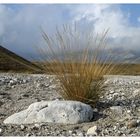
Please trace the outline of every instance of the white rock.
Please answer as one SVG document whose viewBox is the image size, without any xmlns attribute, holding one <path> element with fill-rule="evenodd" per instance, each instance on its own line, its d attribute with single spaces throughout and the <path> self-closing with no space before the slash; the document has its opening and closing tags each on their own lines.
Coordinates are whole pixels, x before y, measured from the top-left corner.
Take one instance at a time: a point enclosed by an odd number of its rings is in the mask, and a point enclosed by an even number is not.
<svg viewBox="0 0 140 140">
<path fill-rule="evenodd" d="M 127 93 L 121 92 L 120 94 L 121 98 L 123 95 L 123 98 L 126 94 Z"/>
<path fill-rule="evenodd" d="M 20 126 L 21 130 L 24 130 L 26 128 L 24 127 L 26 126 L 22 125 Z"/>
<path fill-rule="evenodd" d="M 68 131 L 70 135 L 71 134 L 74 132 L 71 130 Z"/>
<path fill-rule="evenodd" d="M 133 96 L 136 96 L 140 94 L 140 88 L 139 88 L 135 90 L 134 89 Z"/>
<path fill-rule="evenodd" d="M 11 87 L 11 88 L 15 88 L 15 85 L 14 85 L 12 86 Z"/>
<path fill-rule="evenodd" d="M 109 108 L 111 109 L 110 110 L 116 114 L 120 114 L 120 116 L 123 112 L 123 110 L 121 106 L 113 106 Z"/>
<path fill-rule="evenodd" d="M 114 97 L 111 96 L 108 96 L 107 99 L 110 100 Z"/>
<path fill-rule="evenodd" d="M 51 89 L 55 89 L 56 87 L 56 85 L 52 84 L 54 85 L 50 85 L 49 88 Z"/>
<path fill-rule="evenodd" d="M 12 80 L 11 80 L 10 79 L 9 84 L 11 86 L 16 84 L 16 82 Z"/>
<path fill-rule="evenodd" d="M 121 94 L 119 93 L 113 93 L 113 96 L 119 96 Z"/>
<path fill-rule="evenodd" d="M 43 87 L 44 85 L 40 83 L 37 83 L 36 87 L 39 88 Z"/>
<path fill-rule="evenodd" d="M 90 106 L 80 102 L 74 101 L 62 101 L 57 100 L 53 101 L 43 101 L 34 103 L 29 106 L 28 109 L 22 111 L 18 113 L 16 113 L 9 117 L 5 120 L 4 121 L 5 124 L 25 124 L 38 123 L 47 122 L 58 123 L 71 124 L 75 124 L 85 122 L 89 122 L 93 117 L 93 110 Z"/>
<path fill-rule="evenodd" d="M 127 113 L 131 113 L 131 110 L 127 110 Z"/>
<path fill-rule="evenodd" d="M 38 128 L 42 125 L 39 124 L 34 124 L 35 127 Z"/>
<path fill-rule="evenodd" d="M 79 138 L 80 137 L 84 136 L 84 134 L 82 133 L 78 133 Z"/>
<path fill-rule="evenodd" d="M 108 93 L 112 94 L 116 91 L 112 90 L 109 90 L 111 91 Z"/>
<path fill-rule="evenodd" d="M 28 137 L 32 135 L 29 133 L 26 134 L 27 138 Z"/>
<path fill-rule="evenodd" d="M 23 79 L 22 83 L 23 81 L 23 84 L 27 83 L 27 80 Z"/>
<path fill-rule="evenodd" d="M 96 135 L 97 137 L 97 126 L 92 126 L 94 127 L 90 127 L 87 131 L 87 135 Z"/>
<path fill-rule="evenodd" d="M 0 135 L 3 131 L 0 127 Z"/>
</svg>

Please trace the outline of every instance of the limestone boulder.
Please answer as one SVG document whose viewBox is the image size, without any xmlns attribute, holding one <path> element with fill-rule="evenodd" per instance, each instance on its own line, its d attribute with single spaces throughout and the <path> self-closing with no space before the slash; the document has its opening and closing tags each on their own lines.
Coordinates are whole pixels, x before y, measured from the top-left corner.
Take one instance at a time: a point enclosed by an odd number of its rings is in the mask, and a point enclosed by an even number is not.
<svg viewBox="0 0 140 140">
<path fill-rule="evenodd" d="M 22 111 L 18 113 L 16 113 L 10 116 L 6 119 L 4 121 L 5 124 L 25 124 L 40 123 L 45 122 L 58 123 L 71 124 L 75 124 L 85 122 L 89 122 L 93 118 L 94 112 L 93 114 L 93 109 L 89 105 L 76 101 L 61 101 L 57 100 L 55 101 L 43 101 L 34 103 L 29 106 L 28 109 Z"/>
</svg>

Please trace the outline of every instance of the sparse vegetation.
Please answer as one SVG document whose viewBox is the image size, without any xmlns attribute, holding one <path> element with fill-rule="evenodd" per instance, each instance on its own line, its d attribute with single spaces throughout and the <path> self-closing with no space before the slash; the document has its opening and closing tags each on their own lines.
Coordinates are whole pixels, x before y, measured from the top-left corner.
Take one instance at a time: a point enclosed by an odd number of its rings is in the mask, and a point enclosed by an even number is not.
<svg viewBox="0 0 140 140">
<path fill-rule="evenodd" d="M 107 56 L 104 56 L 104 60 L 102 57 L 101 50 L 106 50 L 106 39 L 107 31 L 105 31 L 99 36 L 100 35 L 95 35 L 91 32 L 89 33 L 83 32 L 77 29 L 76 27 L 72 28 L 69 26 L 64 25 L 62 29 L 63 30 L 57 29 L 55 35 L 53 36 L 49 36 L 46 32 L 42 31 L 43 39 L 44 37 L 46 44 L 47 42 L 47 48 L 40 48 L 41 54 L 44 61 L 43 66 L 47 73 L 56 74 L 58 79 L 59 79 L 61 86 L 64 92 L 60 93 L 66 99 L 71 100 L 75 100 L 83 102 L 94 106 L 99 99 L 102 94 L 102 92 L 104 89 L 104 75 L 107 75 L 111 73 L 114 69 L 115 67 L 115 71 L 117 70 L 116 65 L 112 60 L 112 56 L 109 52 Z M 50 54 L 48 55 L 46 57 L 46 54 Z"/>
</svg>

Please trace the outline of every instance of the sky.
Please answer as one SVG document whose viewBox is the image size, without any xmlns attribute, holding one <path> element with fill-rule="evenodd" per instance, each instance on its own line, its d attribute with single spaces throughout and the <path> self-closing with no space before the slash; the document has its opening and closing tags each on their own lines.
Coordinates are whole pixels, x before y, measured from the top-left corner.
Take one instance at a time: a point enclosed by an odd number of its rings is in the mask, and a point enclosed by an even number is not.
<svg viewBox="0 0 140 140">
<path fill-rule="evenodd" d="M 41 27 L 50 34 L 52 34 L 55 32 L 56 26 L 60 27 L 64 24 L 72 24 L 75 22 L 82 26 L 80 28 L 85 29 L 90 25 L 92 25 L 92 30 L 96 33 L 102 33 L 104 30 L 109 28 L 109 32 L 108 36 L 110 39 L 109 45 L 116 49 L 132 50 L 140 54 L 140 4 L 0 4 L 0 44 L 12 51 L 13 51 L 22 56 L 27 58 L 28 56 L 36 53 L 34 46 L 41 46 L 43 43 L 43 39 L 42 39 L 40 27 Z"/>
</svg>

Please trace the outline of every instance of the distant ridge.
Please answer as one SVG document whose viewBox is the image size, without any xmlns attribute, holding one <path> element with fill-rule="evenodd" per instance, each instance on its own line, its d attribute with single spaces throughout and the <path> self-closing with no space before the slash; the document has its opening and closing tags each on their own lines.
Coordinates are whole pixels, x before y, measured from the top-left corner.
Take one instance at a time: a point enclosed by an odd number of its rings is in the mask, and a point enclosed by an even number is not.
<svg viewBox="0 0 140 140">
<path fill-rule="evenodd" d="M 3 71 L 13 70 L 14 71 L 27 71 L 25 70 L 30 71 L 40 71 L 41 69 L 36 65 L 22 57 L 11 51 L 7 49 L 0 45 L 0 70 Z"/>
</svg>

